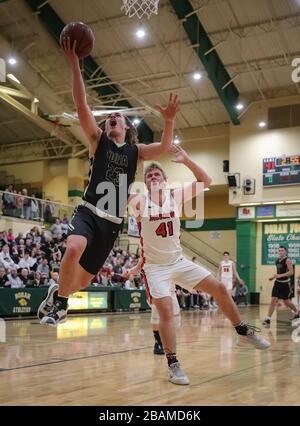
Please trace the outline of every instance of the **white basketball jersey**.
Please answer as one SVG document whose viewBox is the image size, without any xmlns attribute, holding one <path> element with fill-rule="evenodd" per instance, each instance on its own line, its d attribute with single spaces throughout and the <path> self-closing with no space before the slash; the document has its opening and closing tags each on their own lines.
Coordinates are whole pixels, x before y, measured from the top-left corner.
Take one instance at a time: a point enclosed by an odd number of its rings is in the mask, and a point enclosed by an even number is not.
<svg viewBox="0 0 300 426">
<path fill-rule="evenodd" d="M 221 277 L 224 278 L 232 278 L 233 276 L 233 261 L 229 260 L 229 261 L 222 260 L 224 261 L 221 261 Z"/>
<path fill-rule="evenodd" d="M 141 256 L 143 257 L 144 263 L 166 265 L 175 263 L 182 254 L 182 249 L 180 245 L 180 220 L 177 207 L 173 197 L 171 196 L 169 192 L 166 192 L 165 200 L 162 206 L 155 204 L 147 195 L 146 200 L 144 213 L 139 223 L 141 247 Z"/>
</svg>

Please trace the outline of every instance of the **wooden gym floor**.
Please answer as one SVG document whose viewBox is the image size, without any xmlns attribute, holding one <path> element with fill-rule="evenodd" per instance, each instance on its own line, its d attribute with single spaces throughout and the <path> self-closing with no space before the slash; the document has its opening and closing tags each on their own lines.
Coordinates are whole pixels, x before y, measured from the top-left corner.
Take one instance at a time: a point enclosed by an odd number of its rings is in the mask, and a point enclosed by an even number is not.
<svg viewBox="0 0 300 426">
<path fill-rule="evenodd" d="M 271 340 L 272 346 L 271 350 L 259 351 L 253 348 L 237 347 L 235 335 L 229 322 L 217 311 L 187 311 L 182 313 L 182 326 L 178 333 L 178 356 L 191 382 L 190 386 L 178 386 L 168 383 L 165 357 L 152 355 L 153 340 L 148 313 L 87 316 L 70 316 L 67 322 L 56 329 L 39 325 L 37 320 L 16 320 L 6 321 L 6 342 L 0 343 L 0 405 L 7 405 L 163 405 L 299 405 L 300 363 L 300 327 L 293 330 L 287 322 L 277 325 L 275 316 L 270 330 L 263 330 L 263 335 Z M 267 310 L 266 306 L 241 308 L 242 317 L 258 327 Z M 4 323 L 0 322 L 3 331 Z"/>
</svg>

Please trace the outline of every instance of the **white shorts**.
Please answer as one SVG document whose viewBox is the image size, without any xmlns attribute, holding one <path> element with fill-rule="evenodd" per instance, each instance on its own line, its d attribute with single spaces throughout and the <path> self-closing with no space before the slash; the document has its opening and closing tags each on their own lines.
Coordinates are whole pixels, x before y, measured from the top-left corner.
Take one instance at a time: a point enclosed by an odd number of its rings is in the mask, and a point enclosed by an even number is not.
<svg viewBox="0 0 300 426">
<path fill-rule="evenodd" d="M 172 286 L 173 288 L 171 294 L 173 309 L 173 313 L 174 317 L 176 316 L 180 316 L 180 307 L 177 298 L 176 293 L 174 289 L 174 286 Z M 151 324 L 159 324 L 160 322 L 160 317 L 157 309 L 155 305 L 153 303 L 151 306 L 152 311 L 151 312 Z"/>
<path fill-rule="evenodd" d="M 225 286 L 227 290 L 232 290 L 233 288 L 233 279 L 230 277 L 223 277 L 222 276 L 221 281 Z"/>
<path fill-rule="evenodd" d="M 145 277 L 145 283 L 149 288 L 149 292 L 152 298 L 158 299 L 172 295 L 173 285 L 177 284 L 188 290 L 192 290 L 196 285 L 207 277 L 212 274 L 204 268 L 186 259 L 185 257 L 181 256 L 174 264 L 168 265 L 163 265 L 145 264 L 143 268 Z"/>
</svg>

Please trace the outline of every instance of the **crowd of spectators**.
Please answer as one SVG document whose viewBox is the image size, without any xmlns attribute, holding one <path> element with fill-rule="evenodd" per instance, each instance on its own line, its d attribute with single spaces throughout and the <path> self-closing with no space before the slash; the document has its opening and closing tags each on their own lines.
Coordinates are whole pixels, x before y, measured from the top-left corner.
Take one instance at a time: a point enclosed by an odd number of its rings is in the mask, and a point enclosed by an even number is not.
<svg viewBox="0 0 300 426">
<path fill-rule="evenodd" d="M 39 220 L 43 219 L 46 223 L 53 223 L 55 220 L 54 212 L 55 208 L 53 203 L 48 198 L 42 204 L 42 200 L 38 199 L 34 193 L 29 196 L 27 188 L 23 188 L 20 192 L 13 188 L 13 185 L 9 185 L 2 194 L 0 201 L 0 209 L 3 215 L 26 219 L 27 220 Z"/>
<path fill-rule="evenodd" d="M 66 235 L 68 223 L 67 216 L 60 220 L 58 218 L 51 228 L 50 232 L 41 229 L 35 226 L 27 232 L 13 235 L 12 229 L 0 232 L 0 287 L 7 287 L 16 288 L 49 286 L 53 281 L 58 283 L 60 265 L 66 249 Z M 128 276 L 127 270 L 131 268 L 137 263 L 138 255 L 125 251 L 118 247 L 114 247 L 108 258 L 103 266 L 96 276 L 92 279 L 90 285 L 95 286 L 117 286 L 127 288 L 143 288 L 141 277 L 136 277 Z"/>
</svg>

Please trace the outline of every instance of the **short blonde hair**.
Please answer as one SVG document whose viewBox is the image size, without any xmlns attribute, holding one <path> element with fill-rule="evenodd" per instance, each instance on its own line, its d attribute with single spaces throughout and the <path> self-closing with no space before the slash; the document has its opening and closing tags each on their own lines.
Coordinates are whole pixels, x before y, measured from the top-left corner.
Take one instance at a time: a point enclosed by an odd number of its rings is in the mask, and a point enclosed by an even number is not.
<svg viewBox="0 0 300 426">
<path fill-rule="evenodd" d="M 164 171 L 161 166 L 157 163 L 154 163 L 154 162 L 147 166 L 144 172 L 144 182 L 146 182 L 146 177 L 149 171 L 152 170 L 156 169 L 160 170 L 165 180 L 166 181 L 167 181 L 167 177 Z"/>
</svg>

